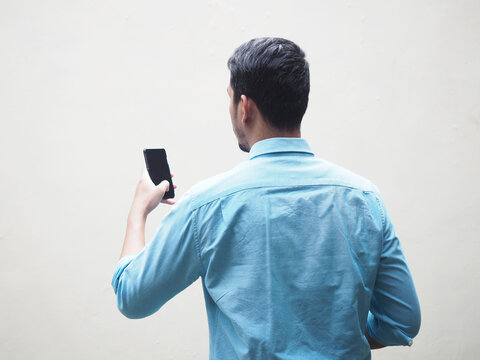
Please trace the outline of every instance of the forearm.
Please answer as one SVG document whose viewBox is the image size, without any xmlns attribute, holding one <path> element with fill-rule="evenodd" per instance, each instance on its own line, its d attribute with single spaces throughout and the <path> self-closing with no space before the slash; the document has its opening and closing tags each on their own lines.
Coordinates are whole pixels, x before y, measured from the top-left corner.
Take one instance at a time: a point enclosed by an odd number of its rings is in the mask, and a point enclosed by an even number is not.
<svg viewBox="0 0 480 360">
<path fill-rule="evenodd" d="M 143 167 L 142 176 L 137 186 L 134 198 L 128 217 L 127 228 L 122 251 L 120 257 L 121 258 L 128 255 L 137 255 L 145 246 L 145 225 L 147 216 L 161 201 L 171 205 L 175 203 L 172 199 L 162 200 L 164 195 L 169 190 L 169 182 L 165 180 L 156 187 L 152 182 L 145 167 Z"/>
<path fill-rule="evenodd" d="M 120 257 L 121 258 L 128 255 L 134 255 L 139 253 L 145 246 L 145 232 L 146 216 L 143 211 L 140 210 L 133 206 L 132 207 L 128 216 L 126 233 L 122 250 Z"/>
</svg>

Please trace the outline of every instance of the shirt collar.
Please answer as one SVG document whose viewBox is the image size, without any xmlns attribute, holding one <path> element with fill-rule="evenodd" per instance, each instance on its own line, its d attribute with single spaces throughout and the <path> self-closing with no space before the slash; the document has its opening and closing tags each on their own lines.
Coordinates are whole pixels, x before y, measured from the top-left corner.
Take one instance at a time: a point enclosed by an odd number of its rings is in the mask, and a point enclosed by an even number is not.
<svg viewBox="0 0 480 360">
<path fill-rule="evenodd" d="M 279 137 L 275 138 L 270 138 L 259 141 L 254 144 L 251 148 L 249 154 L 249 158 L 250 160 L 258 156 L 271 153 L 299 152 L 314 155 L 309 145 L 306 140 L 301 138 L 296 138 Z"/>
</svg>

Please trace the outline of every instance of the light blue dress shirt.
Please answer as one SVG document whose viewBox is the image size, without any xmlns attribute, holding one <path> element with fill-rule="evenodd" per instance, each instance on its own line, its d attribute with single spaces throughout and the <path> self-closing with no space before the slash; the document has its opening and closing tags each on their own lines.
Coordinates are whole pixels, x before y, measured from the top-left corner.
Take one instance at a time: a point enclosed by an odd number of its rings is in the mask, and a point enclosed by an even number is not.
<svg viewBox="0 0 480 360">
<path fill-rule="evenodd" d="M 372 338 L 384 345 L 409 345 L 420 328 L 420 308 L 413 282 L 398 239 L 377 188 L 369 181 L 345 169 L 314 156 L 307 142 L 300 138 L 271 138 L 255 143 L 250 152 L 250 158 L 233 169 L 196 185 L 177 203 L 163 220 L 154 239 L 138 254 L 120 259 L 115 269 L 112 284 L 117 297 L 118 308 L 127 318 L 141 318 L 153 314 L 166 302 L 201 276 L 209 325 L 210 359 L 370 359 L 370 349 L 364 333 L 366 327 Z"/>
</svg>

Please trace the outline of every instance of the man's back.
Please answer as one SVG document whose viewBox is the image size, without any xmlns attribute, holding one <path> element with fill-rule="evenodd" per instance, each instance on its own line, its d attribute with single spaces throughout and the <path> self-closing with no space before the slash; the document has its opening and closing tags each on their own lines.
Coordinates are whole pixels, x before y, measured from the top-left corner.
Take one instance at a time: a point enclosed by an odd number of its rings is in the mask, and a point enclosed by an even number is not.
<svg viewBox="0 0 480 360">
<path fill-rule="evenodd" d="M 132 277 L 143 279 L 152 296 L 163 279 L 175 279 L 175 289 L 161 293 L 145 313 L 155 310 L 198 277 L 202 277 L 209 323 L 211 359 L 369 359 L 370 347 L 364 335 L 369 309 L 377 317 L 370 319 L 369 332 L 384 344 L 407 344 L 416 333 L 419 323 L 418 303 L 412 281 L 397 239 L 375 186 L 368 181 L 344 169 L 314 157 L 304 139 L 272 138 L 255 143 L 250 152 L 250 159 L 229 172 L 203 182 L 194 188 L 170 215 L 165 218 L 157 236 L 144 252 L 145 256 L 137 257 L 130 271 Z M 138 296 L 141 289 L 135 289 L 130 296 Z M 128 303 L 128 297 L 118 303 Z M 154 268 L 145 269 L 147 263 Z"/>
</svg>

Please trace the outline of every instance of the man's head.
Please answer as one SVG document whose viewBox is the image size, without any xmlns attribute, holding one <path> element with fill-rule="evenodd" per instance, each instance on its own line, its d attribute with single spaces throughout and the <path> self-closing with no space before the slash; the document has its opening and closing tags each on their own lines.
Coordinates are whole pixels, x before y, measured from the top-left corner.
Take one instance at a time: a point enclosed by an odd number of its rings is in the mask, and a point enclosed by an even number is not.
<svg viewBox="0 0 480 360">
<path fill-rule="evenodd" d="M 242 122 L 237 118 L 240 114 L 238 110 L 244 109 L 242 116 L 249 115 L 250 110 L 258 114 L 267 127 L 280 133 L 290 133 L 299 132 L 302 119 L 307 107 L 310 87 L 309 72 L 309 65 L 305 58 L 305 54 L 294 42 L 281 38 L 255 38 L 238 47 L 228 61 L 228 67 L 230 71 L 230 85 L 228 90 L 231 97 L 230 112 L 235 133 L 239 141 L 240 148 L 245 151 L 249 151 L 249 145 L 243 144 L 241 138 L 245 136 L 242 132 Z"/>
</svg>

